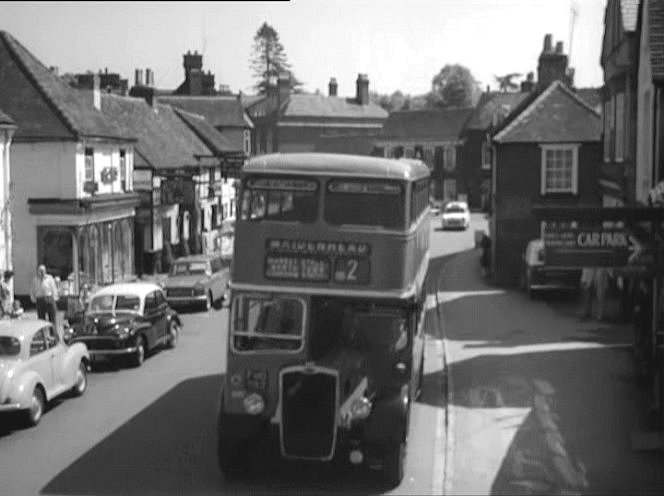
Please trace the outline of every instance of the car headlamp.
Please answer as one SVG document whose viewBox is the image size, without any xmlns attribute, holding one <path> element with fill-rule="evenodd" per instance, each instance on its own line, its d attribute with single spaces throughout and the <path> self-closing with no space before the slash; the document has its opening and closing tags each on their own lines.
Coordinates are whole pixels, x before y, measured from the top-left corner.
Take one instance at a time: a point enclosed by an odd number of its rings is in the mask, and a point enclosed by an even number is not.
<svg viewBox="0 0 664 496">
<path fill-rule="evenodd" d="M 243 405 L 245 412 L 251 415 L 257 415 L 263 412 L 265 408 L 265 404 L 264 400 L 262 396 L 256 393 L 251 393 L 243 398 Z"/>
<path fill-rule="evenodd" d="M 364 397 L 353 399 L 350 407 L 351 419 L 354 420 L 359 420 L 367 418 L 371 412 L 372 404 L 370 400 Z"/>
</svg>

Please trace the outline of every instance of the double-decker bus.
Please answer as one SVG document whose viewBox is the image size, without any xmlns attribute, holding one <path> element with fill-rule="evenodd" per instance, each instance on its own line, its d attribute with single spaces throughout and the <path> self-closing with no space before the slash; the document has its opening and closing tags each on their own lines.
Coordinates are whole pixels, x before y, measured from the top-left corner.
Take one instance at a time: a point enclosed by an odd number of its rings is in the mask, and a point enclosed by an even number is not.
<svg viewBox="0 0 664 496">
<path fill-rule="evenodd" d="M 421 161 L 327 154 L 273 154 L 252 159 L 243 167 L 233 256 L 226 374 L 221 394 L 218 424 L 218 456 L 221 470 L 230 475 L 240 469 L 248 447 L 255 445 L 258 437 L 268 436 L 277 444 L 283 458 L 328 461 L 341 456 L 353 464 L 381 468 L 388 482 L 397 484 L 403 475 L 410 407 L 420 388 L 423 367 L 425 280 L 429 259 L 429 170 Z"/>
</svg>

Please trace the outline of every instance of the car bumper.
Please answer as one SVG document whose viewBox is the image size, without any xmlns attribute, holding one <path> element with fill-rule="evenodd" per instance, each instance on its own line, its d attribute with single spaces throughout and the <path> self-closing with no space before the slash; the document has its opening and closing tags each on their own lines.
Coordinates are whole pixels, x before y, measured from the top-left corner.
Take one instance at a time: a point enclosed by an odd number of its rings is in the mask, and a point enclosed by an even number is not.
<svg viewBox="0 0 664 496">
<path fill-rule="evenodd" d="M 177 297 L 173 296 L 166 296 L 167 302 L 171 305 L 182 305 L 196 303 L 201 303 L 206 301 L 207 295 L 203 294 L 203 295 Z"/>
<path fill-rule="evenodd" d="M 135 353 L 138 349 L 135 346 L 117 349 L 106 349 L 88 350 L 91 359 L 102 356 L 119 355 L 123 355 Z"/>
<path fill-rule="evenodd" d="M 11 412 L 20 410 L 26 408 L 25 406 L 21 405 L 21 403 L 11 403 L 7 404 L 4 404 L 0 405 L 0 412 Z"/>
<path fill-rule="evenodd" d="M 575 285 L 562 284 L 546 283 L 534 283 L 530 285 L 530 289 L 535 290 L 575 290 L 579 288 Z"/>
</svg>

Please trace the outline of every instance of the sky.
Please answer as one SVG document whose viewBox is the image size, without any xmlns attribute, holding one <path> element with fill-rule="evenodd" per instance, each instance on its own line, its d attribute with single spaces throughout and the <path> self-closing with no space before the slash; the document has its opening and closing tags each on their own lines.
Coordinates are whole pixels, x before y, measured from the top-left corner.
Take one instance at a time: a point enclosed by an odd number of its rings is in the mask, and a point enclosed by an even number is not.
<svg viewBox="0 0 664 496">
<path fill-rule="evenodd" d="M 495 75 L 535 72 L 545 33 L 551 33 L 555 42 L 561 40 L 575 70 L 575 86 L 602 86 L 602 70 L 599 64 L 606 0 L 292 0 L 288 2 L 0 2 L 0 30 L 8 31 L 47 66 L 58 66 L 60 73 L 105 69 L 122 74 L 133 85 L 135 68 L 154 70 L 156 87 L 173 90 L 184 80 L 182 57 L 188 50 L 203 53 L 203 68 L 214 73 L 216 85 L 227 84 L 233 92 L 252 93 L 253 79 L 249 65 L 255 33 L 265 21 L 278 32 L 294 73 L 304 84 L 304 90 L 326 92 L 329 78 L 337 77 L 339 96 L 354 96 L 357 73 L 367 73 L 371 90 L 388 95 L 397 90 L 414 96 L 430 91 L 432 78 L 445 65 L 458 63 L 468 67 L 483 89 L 488 85 L 496 89 Z M 571 28 L 572 3 L 577 13 L 573 32 Z"/>
</svg>

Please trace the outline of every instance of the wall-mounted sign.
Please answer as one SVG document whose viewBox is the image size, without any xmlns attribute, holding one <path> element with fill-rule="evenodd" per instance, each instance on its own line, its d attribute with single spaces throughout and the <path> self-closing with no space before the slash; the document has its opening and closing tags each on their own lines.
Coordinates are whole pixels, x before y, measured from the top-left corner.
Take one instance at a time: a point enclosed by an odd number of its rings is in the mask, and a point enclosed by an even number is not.
<svg viewBox="0 0 664 496">
<path fill-rule="evenodd" d="M 627 265 L 631 256 L 639 247 L 626 230 L 615 228 L 595 228 L 591 229 L 571 228 L 547 228 L 544 235 L 545 261 L 546 266 L 571 267 L 623 267 Z"/>
<path fill-rule="evenodd" d="M 152 171 L 148 169 L 133 169 L 133 185 L 135 191 L 149 191 L 153 189 L 152 178 Z"/>
<path fill-rule="evenodd" d="M 658 183 L 655 187 L 650 190 L 649 195 L 649 200 L 652 205 L 660 205 L 664 204 L 664 181 Z"/>
<path fill-rule="evenodd" d="M 266 278 L 272 279 L 326 282 L 331 281 L 342 284 L 368 284 L 370 280 L 370 247 L 369 243 L 353 242 L 340 242 L 269 239 L 267 242 L 264 272 Z"/>
</svg>

